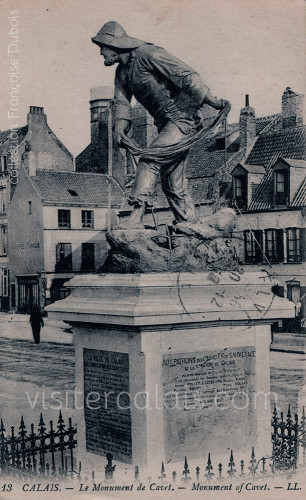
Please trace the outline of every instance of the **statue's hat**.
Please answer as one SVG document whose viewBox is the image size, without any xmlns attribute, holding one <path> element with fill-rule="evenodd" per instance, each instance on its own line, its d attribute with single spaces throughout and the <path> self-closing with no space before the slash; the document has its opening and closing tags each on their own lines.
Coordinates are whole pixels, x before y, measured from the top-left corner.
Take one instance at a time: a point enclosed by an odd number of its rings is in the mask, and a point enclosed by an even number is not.
<svg viewBox="0 0 306 500">
<path fill-rule="evenodd" d="M 135 38 L 129 37 L 121 25 L 114 21 L 110 21 L 103 25 L 103 26 L 99 31 L 96 36 L 92 38 L 92 42 L 99 46 L 106 45 L 117 48 L 124 49 L 131 49 L 136 48 L 145 43 L 147 43 L 143 41 Z"/>
</svg>

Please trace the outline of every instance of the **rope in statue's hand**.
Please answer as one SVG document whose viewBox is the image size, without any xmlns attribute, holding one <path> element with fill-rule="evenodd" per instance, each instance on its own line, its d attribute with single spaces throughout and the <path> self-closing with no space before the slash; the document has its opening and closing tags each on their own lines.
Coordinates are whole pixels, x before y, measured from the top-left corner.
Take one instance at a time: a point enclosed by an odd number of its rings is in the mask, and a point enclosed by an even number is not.
<svg viewBox="0 0 306 500">
<path fill-rule="evenodd" d="M 225 120 L 231 108 L 230 102 L 226 101 L 224 109 L 222 109 L 218 115 L 207 128 L 201 127 L 195 134 L 186 136 L 186 139 L 174 144 L 156 147 L 141 148 L 134 140 L 126 136 L 121 138 L 121 145 L 127 149 L 135 157 L 136 157 L 141 155 L 142 159 L 151 160 L 156 160 L 160 162 L 174 160 L 177 156 L 186 151 L 209 135 L 221 122 Z"/>
</svg>

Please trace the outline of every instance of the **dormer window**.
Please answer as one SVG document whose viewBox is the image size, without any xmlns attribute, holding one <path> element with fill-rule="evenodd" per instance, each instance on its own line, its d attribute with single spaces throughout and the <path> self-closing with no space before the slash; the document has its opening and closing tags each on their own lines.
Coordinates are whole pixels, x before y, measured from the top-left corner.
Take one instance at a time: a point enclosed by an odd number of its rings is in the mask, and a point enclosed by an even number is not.
<svg viewBox="0 0 306 500">
<path fill-rule="evenodd" d="M 274 174 L 274 201 L 276 206 L 283 205 L 287 205 L 288 203 L 289 186 L 288 185 L 288 171 L 286 170 L 276 170 Z"/>
<path fill-rule="evenodd" d="M 234 176 L 233 179 L 233 189 L 234 201 L 240 209 L 241 208 L 246 208 L 247 203 L 246 176 L 247 175 L 241 175 L 239 176 Z"/>
</svg>

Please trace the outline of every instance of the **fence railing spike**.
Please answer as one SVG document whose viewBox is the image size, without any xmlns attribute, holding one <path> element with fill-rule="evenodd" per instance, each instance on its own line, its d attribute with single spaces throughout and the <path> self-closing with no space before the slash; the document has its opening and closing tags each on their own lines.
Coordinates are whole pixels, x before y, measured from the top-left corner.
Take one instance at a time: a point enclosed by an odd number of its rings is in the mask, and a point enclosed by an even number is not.
<svg viewBox="0 0 306 500">
<path fill-rule="evenodd" d="M 116 467 L 117 466 L 112 464 L 113 456 L 110 452 L 106 455 L 107 463 L 105 466 L 105 479 L 108 480 L 112 480 L 113 478 L 113 473 Z"/>
<path fill-rule="evenodd" d="M 134 480 L 137 481 L 139 480 L 139 468 L 136 464 L 134 471 Z"/>
<path fill-rule="evenodd" d="M 240 468 L 241 472 L 240 471 L 240 476 L 243 477 L 245 476 L 244 469 L 244 460 L 241 460 L 240 464 Z"/>
<path fill-rule="evenodd" d="M 184 465 L 183 473 L 182 474 L 183 476 L 182 481 L 186 482 L 190 480 L 192 478 L 190 477 L 189 476 L 190 473 L 187 458 L 187 456 L 185 456 Z"/>
<path fill-rule="evenodd" d="M 200 469 L 200 468 L 198 465 L 196 468 L 196 473 L 197 481 L 199 481 Z"/>
</svg>

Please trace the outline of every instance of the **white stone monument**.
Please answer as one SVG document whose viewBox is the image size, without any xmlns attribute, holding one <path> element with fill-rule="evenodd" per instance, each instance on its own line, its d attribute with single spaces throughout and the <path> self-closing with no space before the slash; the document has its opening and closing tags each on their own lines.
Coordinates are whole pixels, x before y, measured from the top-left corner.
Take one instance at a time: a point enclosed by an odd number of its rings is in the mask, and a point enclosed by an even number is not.
<svg viewBox="0 0 306 500">
<path fill-rule="evenodd" d="M 112 453 L 115 460 L 149 468 L 154 467 L 163 461 L 170 462 L 182 461 L 186 454 L 189 459 L 207 457 L 208 452 L 218 455 L 229 450 L 250 452 L 252 446 L 266 454 L 270 452 L 270 374 L 269 351 L 271 339 L 270 326 L 273 321 L 294 315 L 294 304 L 273 294 L 271 277 L 265 271 L 257 273 L 220 272 L 190 273 L 115 274 L 77 276 L 66 284 L 71 290 L 70 296 L 47 307 L 49 318 L 63 320 L 73 325 L 76 366 L 76 388 L 82 393 L 84 410 L 78 410 L 78 445 L 80 458 L 96 463 L 101 455 L 103 465 L 106 453 Z"/>
</svg>

